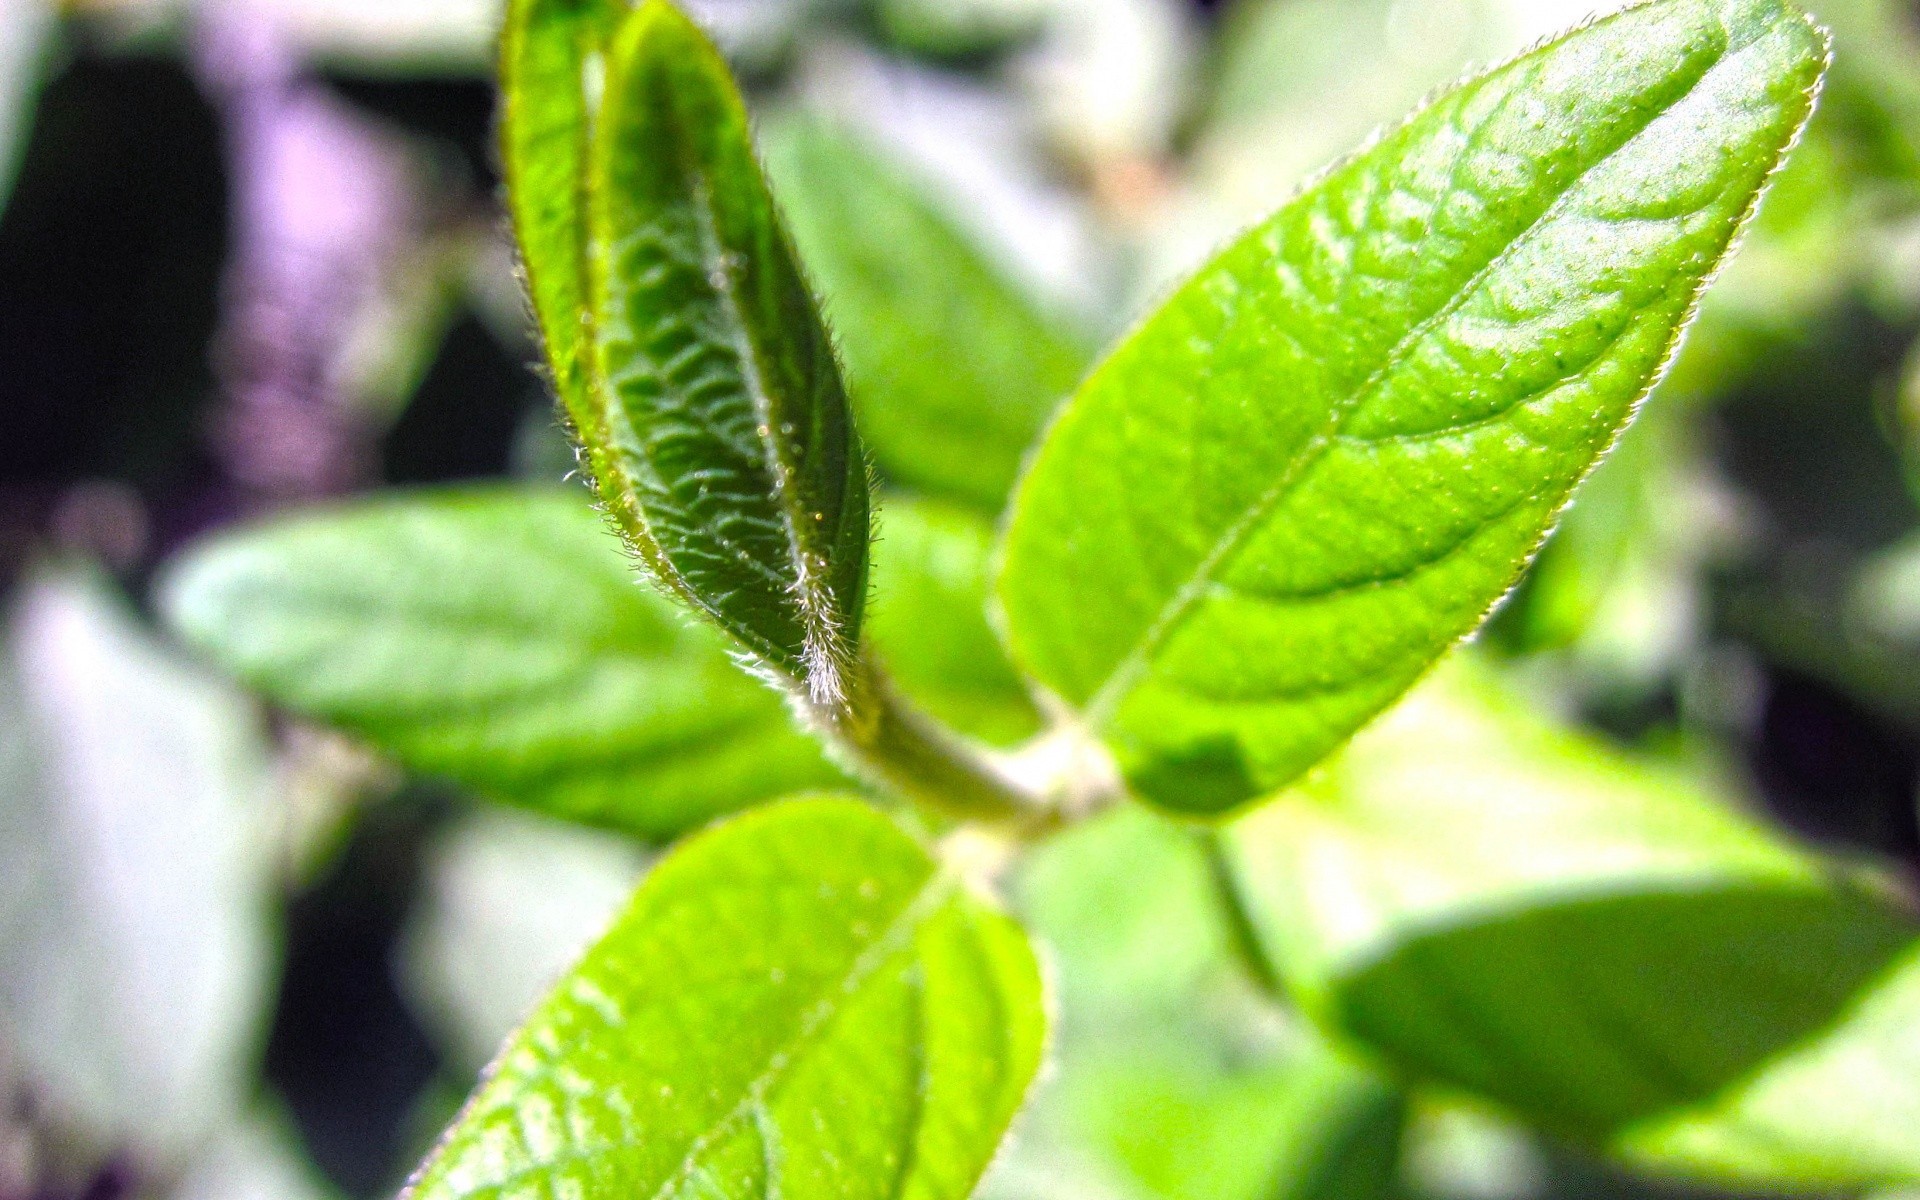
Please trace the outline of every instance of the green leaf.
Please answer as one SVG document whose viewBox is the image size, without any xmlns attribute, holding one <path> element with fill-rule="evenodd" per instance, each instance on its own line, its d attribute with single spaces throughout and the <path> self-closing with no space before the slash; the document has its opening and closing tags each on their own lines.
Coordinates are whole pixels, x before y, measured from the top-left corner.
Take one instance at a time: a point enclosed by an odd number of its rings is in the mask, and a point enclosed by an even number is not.
<svg viewBox="0 0 1920 1200">
<path fill-rule="evenodd" d="M 0 211 L 4 211 L 28 137 L 37 97 L 56 25 L 55 7 L 49 0 L 16 0 L 0 7 Z"/>
<path fill-rule="evenodd" d="M 601 429 L 589 389 L 590 356 L 585 249 L 585 171 L 593 97 L 589 96 L 588 63 L 599 59 L 625 6 L 620 0 L 511 0 L 502 34 L 499 72 L 501 96 L 501 156 L 507 183 L 506 196 L 520 246 L 528 289 L 561 401 L 577 431 L 585 437 Z"/>
<path fill-rule="evenodd" d="M 963 1199 L 983 1172 L 1039 1064 L 1044 1022 L 1038 967 L 1019 927 L 975 900 L 893 821 L 856 802 L 818 798 L 759 809 L 688 842 L 659 864 L 612 927 L 512 1038 L 474 1099 L 407 1192 L 417 1200 L 534 1194 L 592 1197 L 785 1197 L 789 1200 Z"/>
<path fill-rule="evenodd" d="M 932 189 L 850 133 L 816 120 L 791 118 L 768 126 L 763 135 L 768 167 L 804 263 L 824 297 L 842 351 L 863 437 L 884 474 L 901 484 L 998 514 L 1026 455 L 1047 416 L 1080 379 L 1089 355 L 1079 338 L 1044 311 L 955 224 Z"/>
<path fill-rule="evenodd" d="M 1826 54 L 1820 32 L 1779 0 L 1660 0 L 1586 27 L 1448 94 L 1331 174 L 1204 267 L 1092 374 L 1055 423 L 1016 499 L 1000 593 L 1015 659 L 1107 737 L 1132 785 L 1149 798 L 1185 812 L 1224 811 L 1286 784 L 1397 697 L 1509 589 L 1575 485 L 1612 441 L 1666 360 L 1695 301 L 1808 112 Z"/>
<path fill-rule="evenodd" d="M 983 1191 L 988 1200 L 1108 1195 L 1119 1200 L 1368 1200 L 1389 1195 L 1398 1162 L 1401 1100 L 1381 1079 L 1339 1055 L 1296 1022 L 1277 1020 L 1270 1004 L 1254 992 L 1236 955 L 1206 856 L 1193 832 L 1138 805 L 1125 805 L 1061 832 L 1023 861 L 1015 890 L 1018 913 L 1049 951 L 1058 982 L 1057 1031 L 1048 1082 L 1037 1091 L 1017 1138 Z"/>
<path fill-rule="evenodd" d="M 845 698 L 864 597 L 869 518 L 866 473 L 825 329 L 794 261 L 750 142 L 747 111 L 722 58 L 696 26 L 665 0 L 648 0 L 627 18 L 609 52 L 604 96 L 588 162 L 588 276 L 597 340 L 590 392 L 593 419 L 579 429 L 602 495 L 628 535 L 665 581 L 825 707 L 835 707 Z"/>
<path fill-rule="evenodd" d="M 929 714 L 962 732 L 994 744 L 1010 744 L 1039 733 L 1042 724 L 1025 687 L 1007 659 L 986 617 L 993 530 L 986 520 L 962 508 L 890 496 L 878 514 L 873 567 L 874 598 L 867 620 L 868 635 L 896 684 Z"/>
<path fill-rule="evenodd" d="M 1131 1185 L 1125 1194 L 1156 1200 L 1385 1200 L 1396 1195 L 1406 1100 L 1381 1080 L 1321 1046 L 1274 1064 L 1228 1070 L 1196 1060 L 1191 1047 L 1157 1046 L 1158 1054 L 1112 1050 L 1066 1078 L 1079 1134 Z"/>
<path fill-rule="evenodd" d="M 792 790 L 841 780 L 812 741 L 790 725 L 781 697 L 737 670 L 719 633 L 688 621 L 673 604 L 634 579 L 617 539 L 576 493 L 498 489 L 410 496 L 313 513 L 214 539 L 175 565 L 162 591 L 162 606 L 183 636 L 279 704 L 362 735 L 417 771 L 446 776 L 494 797 L 565 817 L 664 839 L 720 814 Z"/>
<path fill-rule="evenodd" d="M 1337 1032 L 1365 1043 L 1412 1079 L 1490 1097 L 1529 1122 L 1646 1168 L 1750 1186 L 1841 1189 L 1920 1177 L 1920 927 L 1900 901 L 1794 847 L 1679 770 L 1641 764 L 1546 724 L 1476 674 L 1450 670 L 1422 688 L 1296 790 L 1234 825 L 1230 836 L 1238 875 L 1266 943 L 1305 1010 Z"/>
</svg>

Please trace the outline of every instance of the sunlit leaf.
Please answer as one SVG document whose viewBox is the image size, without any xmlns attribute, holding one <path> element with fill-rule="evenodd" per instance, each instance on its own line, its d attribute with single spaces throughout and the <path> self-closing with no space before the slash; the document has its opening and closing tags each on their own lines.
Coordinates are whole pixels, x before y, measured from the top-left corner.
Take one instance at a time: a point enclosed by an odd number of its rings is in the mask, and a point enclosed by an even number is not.
<svg viewBox="0 0 1920 1200">
<path fill-rule="evenodd" d="M 561 401 L 575 427 L 583 432 L 599 426 L 589 387 L 590 356 L 585 247 L 585 177 L 590 111 L 589 62 L 603 64 L 604 47 L 624 6 L 616 0 L 512 0 L 500 39 L 501 157 L 507 181 L 506 197 L 520 245 L 527 284 Z"/>
<path fill-rule="evenodd" d="M 1134 788 L 1172 809 L 1217 813 L 1274 791 L 1319 759 L 1404 691 L 1511 586 L 1574 487 L 1613 440 L 1665 362 L 1694 303 L 1808 112 L 1826 55 L 1819 31 L 1778 0 L 1659 0 L 1570 34 L 1446 95 L 1236 242 L 1182 287 L 1091 376 L 1057 420 L 1016 497 L 1000 594 L 1016 659 L 1109 740 Z"/>
<path fill-rule="evenodd" d="M 1639 764 L 1542 721 L 1473 673 L 1450 669 L 1406 701 L 1299 788 L 1232 827 L 1237 872 L 1266 942 L 1307 1012 L 1361 1042 L 1415 1078 L 1493 1099 L 1528 1122 L 1648 1168 L 1766 1187 L 1843 1188 L 1920 1176 L 1920 924 L 1901 902 L 1784 841 L 1682 771 Z"/>
<path fill-rule="evenodd" d="M 968 896 L 959 882 L 888 818 L 857 802 L 826 799 L 781 804 L 743 816 L 686 843 L 657 866 L 603 939 L 534 1012 L 407 1193 L 419 1200 L 496 1197 L 525 1192 L 586 1196 L 964 1200 L 984 1170 L 1039 1064 L 1044 1022 L 1037 965 L 1018 927 Z"/>
</svg>

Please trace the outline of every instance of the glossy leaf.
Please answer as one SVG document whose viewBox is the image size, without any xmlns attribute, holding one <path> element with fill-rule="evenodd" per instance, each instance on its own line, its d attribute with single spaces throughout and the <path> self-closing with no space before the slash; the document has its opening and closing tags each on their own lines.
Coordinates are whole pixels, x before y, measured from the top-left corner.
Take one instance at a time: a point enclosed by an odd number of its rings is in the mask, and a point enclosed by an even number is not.
<svg viewBox="0 0 1920 1200">
<path fill-rule="evenodd" d="M 926 712 L 961 732 L 995 744 L 1011 744 L 1038 733 L 1042 724 L 1024 684 L 1010 665 L 986 617 L 993 532 L 986 520 L 958 507 L 892 497 L 878 514 L 873 570 L 874 597 L 867 623 L 869 636 L 892 680 Z"/>
<path fill-rule="evenodd" d="M 1820 33 L 1780 0 L 1659 0 L 1581 29 L 1450 93 L 1331 174 L 1205 266 L 1093 373 L 1054 425 L 1016 499 L 1000 593 L 1016 660 L 1108 738 L 1133 786 L 1153 800 L 1189 812 L 1225 811 L 1286 784 L 1398 696 L 1510 587 L 1574 487 L 1614 438 L 1668 357 L 1693 304 L 1806 116 L 1826 53 Z"/>
<path fill-rule="evenodd" d="M 983 1171 L 1038 1066 L 1044 1023 L 1037 965 L 1018 926 L 980 904 L 892 821 L 858 802 L 828 799 L 784 803 L 740 817 L 685 844 L 656 868 L 603 939 L 536 1009 L 407 1193 L 418 1200 L 542 1195 L 882 1200 L 889 1197 L 964 1200 Z"/>
<path fill-rule="evenodd" d="M 826 707 L 843 700 L 864 601 L 868 523 L 866 471 L 826 332 L 793 258 L 751 145 L 746 108 L 718 52 L 692 22 L 665 0 L 648 0 L 626 19 L 607 57 L 605 92 L 588 159 L 588 279 L 597 338 L 592 386 L 593 422 L 580 428 L 601 493 L 638 548 L 665 581 Z"/>
<path fill-rule="evenodd" d="M 951 217 L 930 187 L 851 133 L 815 120 L 793 118 L 769 125 L 764 134 L 768 169 L 809 273 L 823 294 L 845 362 L 862 434 L 882 472 L 904 486 L 998 513 L 1044 420 L 1080 379 L 1089 355 L 1077 336 L 1037 305 Z"/>
<path fill-rule="evenodd" d="M 166 580 L 162 604 L 185 638 L 282 706 L 364 736 L 414 770 L 451 778 L 488 795 L 556 815 L 658 838 L 669 837 L 725 812 L 793 789 L 840 780 L 810 739 L 791 726 L 781 697 L 737 670 L 719 633 L 691 623 L 668 601 L 635 579 L 618 541 L 581 497 L 571 492 L 497 490 L 417 495 L 308 514 L 216 539 L 189 553 Z"/>
<path fill-rule="evenodd" d="M 1232 827 L 1236 869 L 1263 937 L 1306 1011 L 1419 1080 L 1489 1097 L 1530 1123 L 1653 1169 L 1755 1186 L 1834 1190 L 1920 1177 L 1920 925 L 1902 903 L 1786 842 L 1677 769 L 1646 766 L 1542 722 L 1476 675 L 1455 670 L 1435 678 L 1296 790 Z"/>
</svg>

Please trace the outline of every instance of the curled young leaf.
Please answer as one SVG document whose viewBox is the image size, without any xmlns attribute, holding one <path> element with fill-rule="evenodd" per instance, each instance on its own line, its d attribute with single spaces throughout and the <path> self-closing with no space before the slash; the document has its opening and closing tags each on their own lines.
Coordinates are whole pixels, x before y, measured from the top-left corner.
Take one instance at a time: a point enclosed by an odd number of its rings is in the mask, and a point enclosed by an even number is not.
<svg viewBox="0 0 1920 1200">
<path fill-rule="evenodd" d="M 893 821 L 857 801 L 814 798 L 759 809 L 688 841 L 655 868 L 609 931 L 512 1037 L 481 1088 L 407 1191 L 412 1200 L 479 1200 L 513 1195 L 818 1200 L 964 1200 L 987 1165 L 1039 1065 L 1044 1023 L 1037 963 L 1019 927 L 967 895 L 961 884 Z"/>
<path fill-rule="evenodd" d="M 627 18 L 608 51 L 605 88 L 587 162 L 589 306 L 595 335 L 589 402 L 594 423 L 581 427 L 601 494 L 663 579 L 780 672 L 803 685 L 813 703 L 832 709 L 846 698 L 864 597 L 868 532 L 868 480 L 827 333 L 798 269 L 753 152 L 745 106 L 720 54 L 692 22 L 665 0 L 648 0 Z"/>
<path fill-rule="evenodd" d="M 593 437 L 600 428 L 590 401 L 587 373 L 591 368 L 585 257 L 585 166 L 594 99 L 589 90 L 590 63 L 599 58 L 625 6 L 617 0 L 511 0 L 502 33 L 499 71 L 501 99 L 501 157 L 507 180 L 506 197 L 520 244 L 530 297 L 562 404 L 581 437 Z"/>
<path fill-rule="evenodd" d="M 1055 424 L 1016 497 L 1000 590 L 1014 657 L 1110 742 L 1132 786 L 1152 800 L 1186 812 L 1222 812 L 1274 791 L 1314 764 L 1404 691 L 1511 587 L 1578 482 L 1609 447 L 1668 359 L 1696 302 L 1809 113 L 1827 55 L 1823 35 L 1783 0 L 1657 0 L 1578 30 L 1452 91 L 1340 167 L 1206 265 L 1092 374 Z"/>
</svg>

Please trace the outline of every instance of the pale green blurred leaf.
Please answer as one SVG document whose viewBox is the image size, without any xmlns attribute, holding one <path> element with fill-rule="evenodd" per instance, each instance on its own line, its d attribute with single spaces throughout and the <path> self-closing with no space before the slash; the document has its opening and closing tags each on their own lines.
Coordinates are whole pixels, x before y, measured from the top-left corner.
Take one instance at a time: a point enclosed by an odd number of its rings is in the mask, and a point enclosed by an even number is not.
<svg viewBox="0 0 1920 1200">
<path fill-rule="evenodd" d="M 49 0 L 0 0 L 0 211 L 4 211 L 18 165 L 19 156 L 24 151 L 42 75 L 47 42 L 54 31 L 54 9 Z"/>
<path fill-rule="evenodd" d="M 691 620 L 640 580 L 601 519 L 575 491 L 500 489 L 387 496 L 223 534 L 193 549 L 170 570 L 161 598 L 172 623 L 188 640 L 278 703 L 366 738 L 414 770 L 451 778 L 494 798 L 653 839 L 668 838 L 718 815 L 796 788 L 829 784 L 842 778 L 811 739 L 793 727 L 781 697 L 737 669 L 723 636 Z"/>
<path fill-rule="evenodd" d="M 1011 744 L 1037 733 L 1042 725 L 1024 685 L 1014 672 L 986 618 L 993 530 L 985 519 L 966 509 L 892 496 L 878 513 L 868 634 L 896 684 L 931 715 L 962 732 L 994 744 Z"/>
<path fill-rule="evenodd" d="M 1393 1088 L 1337 1054 L 1254 992 L 1234 945 L 1205 856 L 1192 831 L 1131 805 L 1074 828 L 1037 849 L 1016 880 L 1017 907 L 1053 957 L 1060 996 L 1054 1068 L 982 1193 L 989 1200 L 1108 1197 L 1118 1200 L 1358 1200 L 1386 1196 L 1397 1169 L 1401 1103 Z"/>
<path fill-rule="evenodd" d="M 862 434 L 883 473 L 908 487 L 969 504 L 989 514 L 999 512 L 1025 454 L 1051 410 L 1076 384 L 1089 356 L 1076 334 L 1040 307 L 948 213 L 952 201 L 933 193 L 931 185 L 842 127 L 791 117 L 764 127 L 762 135 L 769 170 L 804 264 L 822 296 L 845 361 Z"/>
<path fill-rule="evenodd" d="M 1920 1177 L 1920 930 L 1906 904 L 1798 848 L 1735 809 L 1689 772 L 1638 763 L 1547 723 L 1462 662 L 1422 688 L 1296 790 L 1233 827 L 1236 868 L 1267 943 L 1306 1010 L 1417 1079 L 1489 1098 L 1533 1124 L 1655 1170 L 1768 1187 L 1841 1188 Z"/>
</svg>

